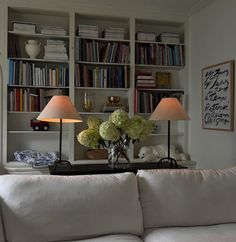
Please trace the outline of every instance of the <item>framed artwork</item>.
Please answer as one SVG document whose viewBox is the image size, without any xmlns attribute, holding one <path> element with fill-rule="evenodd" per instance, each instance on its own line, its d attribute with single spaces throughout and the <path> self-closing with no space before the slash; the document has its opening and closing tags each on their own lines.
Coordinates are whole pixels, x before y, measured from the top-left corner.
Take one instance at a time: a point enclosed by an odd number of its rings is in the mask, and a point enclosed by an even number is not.
<svg viewBox="0 0 236 242">
<path fill-rule="evenodd" d="M 202 128 L 207 129 L 233 131 L 234 117 L 234 60 L 229 61 L 225 62 L 204 68 L 202 70 Z"/>
<path fill-rule="evenodd" d="M 158 85 L 156 85 L 158 89 L 170 89 L 171 87 L 171 73 L 169 72 L 157 72 L 156 75 L 156 84 Z"/>
</svg>

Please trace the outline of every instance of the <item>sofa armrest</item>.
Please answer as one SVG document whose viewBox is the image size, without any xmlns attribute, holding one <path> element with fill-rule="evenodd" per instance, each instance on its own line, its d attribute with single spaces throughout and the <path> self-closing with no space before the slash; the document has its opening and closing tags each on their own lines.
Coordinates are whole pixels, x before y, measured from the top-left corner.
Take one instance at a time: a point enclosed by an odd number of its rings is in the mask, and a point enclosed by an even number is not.
<svg viewBox="0 0 236 242">
<path fill-rule="evenodd" d="M 1 198 L 0 201 L 0 242 L 5 242 L 5 237 L 4 239 L 5 235 L 4 237 L 4 231 L 3 222 L 1 208 Z"/>
</svg>

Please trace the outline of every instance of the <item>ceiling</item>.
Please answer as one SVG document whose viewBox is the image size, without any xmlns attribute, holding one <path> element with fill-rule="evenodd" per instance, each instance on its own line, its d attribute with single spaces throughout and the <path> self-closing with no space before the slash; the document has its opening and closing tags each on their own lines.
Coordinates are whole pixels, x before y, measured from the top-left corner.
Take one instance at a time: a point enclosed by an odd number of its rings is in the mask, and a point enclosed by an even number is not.
<svg viewBox="0 0 236 242">
<path fill-rule="evenodd" d="M 153 9 L 151 10 L 157 9 L 160 11 L 171 12 L 184 15 L 187 15 L 192 12 L 206 5 L 213 0 L 117 0 L 99 0 L 99 1 L 103 6 L 115 8 L 119 8 L 125 6 L 127 7 L 125 8 L 134 8 L 134 7 L 145 10 L 146 9 Z M 98 0 L 71 0 L 72 2 L 77 3 L 79 2 L 86 5 L 90 5 L 97 4 Z"/>
<path fill-rule="evenodd" d="M 134 2 L 146 3 L 144 4 L 147 5 L 148 5 L 161 9 L 169 10 L 177 12 L 184 12 L 188 13 L 192 9 L 198 4 L 204 1 L 200 0 L 147 0 L 141 1 L 143 0 L 138 0 Z"/>
</svg>

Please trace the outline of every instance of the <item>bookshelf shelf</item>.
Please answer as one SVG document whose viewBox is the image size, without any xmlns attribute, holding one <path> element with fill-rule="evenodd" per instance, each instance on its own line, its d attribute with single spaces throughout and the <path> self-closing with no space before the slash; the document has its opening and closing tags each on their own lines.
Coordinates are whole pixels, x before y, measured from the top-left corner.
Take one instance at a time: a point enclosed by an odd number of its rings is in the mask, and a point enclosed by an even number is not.
<svg viewBox="0 0 236 242">
<path fill-rule="evenodd" d="M 129 43 L 130 41 L 131 40 L 123 39 L 112 39 L 98 38 L 94 38 L 84 37 L 76 36 L 77 39 L 81 39 L 92 40 L 102 42 L 118 42 Z"/>
<path fill-rule="evenodd" d="M 44 89 L 69 89 L 69 87 L 67 86 L 43 86 L 37 85 L 39 86 L 35 85 L 8 85 L 8 87 L 17 88 L 30 88 L 39 89 L 37 88 Z"/>
<path fill-rule="evenodd" d="M 14 57 L 10 57 L 9 60 L 20 61 L 35 62 L 50 63 L 63 63 L 67 64 L 69 63 L 69 59 L 68 61 L 60 60 L 42 59 L 24 58 Z"/>
<path fill-rule="evenodd" d="M 82 115 L 108 115 L 111 113 L 103 112 L 78 112 Z"/>
<path fill-rule="evenodd" d="M 37 115 L 41 113 L 39 112 L 32 112 L 18 111 L 8 111 L 8 114 L 33 114 Z"/>
<path fill-rule="evenodd" d="M 173 88 L 169 89 L 164 89 L 150 88 L 136 88 L 136 90 L 141 91 L 146 91 L 161 92 L 177 92 L 184 93 L 184 90 L 182 89 L 171 89 Z"/>
<path fill-rule="evenodd" d="M 153 133 L 149 136 L 154 136 L 152 137 L 159 136 L 168 136 L 168 133 Z M 169 135 L 174 136 L 183 136 L 184 134 L 180 132 L 171 132 L 171 134 Z"/>
<path fill-rule="evenodd" d="M 150 41 L 140 41 L 136 40 L 135 43 L 146 44 L 155 44 L 159 45 L 157 44 L 164 45 L 179 45 L 184 46 L 184 43 L 175 44 L 173 43 L 164 42 Z"/>
<path fill-rule="evenodd" d="M 115 63 L 99 62 L 95 62 L 81 61 L 77 61 L 74 63 L 78 64 L 91 65 L 109 66 L 129 66 L 129 63 Z"/>
<path fill-rule="evenodd" d="M 32 131 L 34 130 L 30 131 L 25 131 L 27 130 L 23 131 L 18 130 L 14 131 L 8 131 L 9 134 L 31 134 L 36 135 L 40 134 L 47 135 L 55 134 L 59 134 L 59 131 Z M 63 134 L 67 134 L 70 132 L 66 131 L 62 131 Z"/>
<path fill-rule="evenodd" d="M 38 33 L 31 33 L 33 34 L 29 33 L 19 32 L 12 31 L 8 31 L 8 34 L 17 36 L 26 37 L 40 38 L 44 38 L 46 39 L 50 38 L 51 39 L 63 39 L 67 40 L 68 39 L 69 41 L 70 36 L 56 35 L 49 35 Z"/>
<path fill-rule="evenodd" d="M 3 45 L 5 50 L 4 57 L 5 62 L 3 66 L 9 69 L 4 71 L 4 112 L 3 116 L 4 142 L 3 156 L 4 164 L 11 171 L 22 170 L 31 172 L 32 168 L 27 166 L 23 168 L 15 162 L 11 163 L 14 151 L 18 149 L 33 149 L 43 151 L 58 150 L 58 126 L 50 126 L 50 131 L 33 131 L 30 127 L 30 120 L 36 118 L 51 96 L 60 94 L 69 95 L 83 119 L 83 123 L 67 126 L 63 138 L 63 157 L 73 163 L 82 163 L 107 162 L 107 160 L 99 160 L 95 161 L 89 160 L 86 155 L 86 148 L 79 144 L 76 137 L 80 131 L 87 128 L 86 122 L 89 115 L 96 116 L 105 121 L 111 113 L 107 112 L 102 112 L 109 102 L 109 96 L 119 96 L 121 107 L 126 109 L 129 116 L 140 115 L 148 119 L 152 112 L 147 109 L 144 113 L 134 109 L 137 104 L 136 92 L 151 92 L 161 94 L 163 93 L 185 95 L 187 85 L 185 85 L 186 75 L 182 72 L 184 65 L 184 37 L 185 28 L 183 23 L 170 23 L 166 21 L 161 21 L 157 18 L 153 20 L 141 19 L 137 16 L 115 16 L 109 15 L 99 16 L 95 14 L 83 14 L 79 8 L 72 11 L 62 11 L 50 9 L 41 10 L 16 7 L 18 6 L 13 3 L 11 7 L 7 2 L 4 6 L 7 12 L 4 16 L 3 27 L 5 38 Z M 142 145 L 153 145 L 165 142 L 167 135 L 167 130 L 164 123 L 160 123 L 161 128 L 144 141 L 136 142 L 130 145 L 129 160 L 134 161 Z M 156 84 L 157 82 L 157 72 L 171 72 L 171 85 L 164 88 L 157 85 L 151 88 L 149 84 L 145 87 L 137 85 L 137 72 L 144 73 L 151 73 Z M 155 32 L 156 37 L 162 32 L 180 33 L 181 37 L 179 45 L 161 41 L 147 41 L 137 40 L 135 36 L 138 31 L 145 32 Z M 56 39 L 63 43 L 63 49 L 68 56 L 68 60 L 52 59 L 44 59 L 44 57 L 54 58 L 58 56 L 46 55 L 44 47 Z M 28 58 L 25 49 L 25 41 L 33 39 L 41 42 L 41 51 L 36 59 Z M 185 130 L 178 121 L 171 133 L 174 144 L 184 147 L 186 142 L 185 135 Z M 36 23 L 38 33 L 26 33 L 14 31 L 12 22 L 23 21 L 27 23 Z M 151 51 L 147 48 L 152 46 L 164 48 L 165 61 L 147 61 Z M 167 49 L 173 50 L 177 46 L 181 52 L 181 65 L 169 65 L 167 54 Z M 41 30 L 47 23 L 65 30 L 66 35 L 41 34 Z M 85 94 L 93 94 L 94 102 L 94 109 L 90 112 L 84 112 L 84 102 Z M 89 26 L 98 31 L 88 31 L 87 36 L 77 30 L 80 25 Z M 143 55 L 137 62 L 137 48 L 146 47 L 143 61 Z M 14 108 L 13 102 L 23 103 L 28 108 Z M 40 103 L 39 108 L 30 109 L 33 102 Z M 58 76 L 62 77 L 63 72 L 63 78 L 56 79 L 56 82 L 51 82 Z M 11 110 L 32 110 L 30 111 L 9 111 Z M 154 59 L 158 57 L 152 54 Z M 51 74 L 54 70 L 53 79 Z M 19 91 L 21 96 L 19 102 Z M 35 97 L 34 101 L 29 100 Z M 146 101 L 140 104 L 145 105 Z M 58 57 L 63 59 L 63 55 Z"/>
<path fill-rule="evenodd" d="M 151 68 L 166 69 L 179 69 L 179 70 L 183 68 L 185 66 L 172 66 L 162 65 L 158 65 L 142 64 L 136 64 L 134 65 L 138 68 Z"/>
<path fill-rule="evenodd" d="M 99 91 L 129 91 L 129 88 L 106 88 L 98 87 L 100 88 L 96 87 L 75 87 L 76 90 L 80 90 L 84 91 L 84 90 Z"/>
</svg>

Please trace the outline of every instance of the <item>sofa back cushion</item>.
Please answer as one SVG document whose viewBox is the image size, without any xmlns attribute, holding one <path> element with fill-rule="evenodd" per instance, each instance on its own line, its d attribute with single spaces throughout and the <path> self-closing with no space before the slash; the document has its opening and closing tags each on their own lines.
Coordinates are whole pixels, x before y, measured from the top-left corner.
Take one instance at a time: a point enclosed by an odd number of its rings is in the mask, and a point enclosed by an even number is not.
<svg viewBox="0 0 236 242">
<path fill-rule="evenodd" d="M 5 175 L 0 177 L 0 196 L 2 199 L 2 212 L 6 233 L 6 237 L 7 241 L 15 242 L 60 241 L 73 240 L 106 234 L 119 233 L 123 233 L 141 235 L 143 230 L 143 221 L 141 207 L 139 201 L 137 182 L 135 175 L 131 173 L 122 173 L 124 174 L 75 176 L 68 177 L 64 176 L 35 175 L 31 176 L 25 175 Z"/>
<path fill-rule="evenodd" d="M 207 225 L 236 222 L 236 167 L 234 168 L 219 170 L 159 170 L 139 171 L 137 175 L 140 195 L 140 199 L 144 218 L 144 228 L 179 226 L 186 226 Z"/>
<path fill-rule="evenodd" d="M 1 205 L 0 207 L 0 242 L 5 242 L 4 236 L 4 232 L 2 220 L 1 209 Z M 1 198 L 0 200 L 1 202 Z"/>
</svg>

